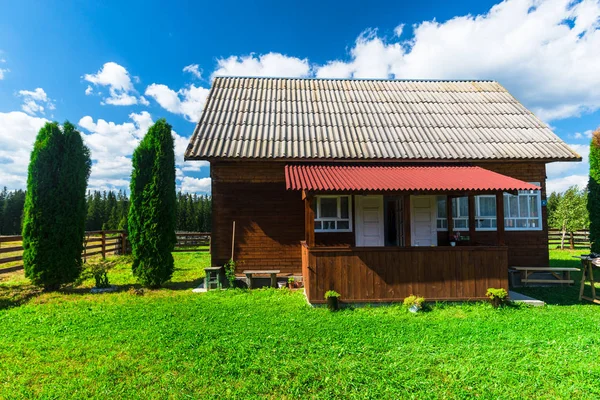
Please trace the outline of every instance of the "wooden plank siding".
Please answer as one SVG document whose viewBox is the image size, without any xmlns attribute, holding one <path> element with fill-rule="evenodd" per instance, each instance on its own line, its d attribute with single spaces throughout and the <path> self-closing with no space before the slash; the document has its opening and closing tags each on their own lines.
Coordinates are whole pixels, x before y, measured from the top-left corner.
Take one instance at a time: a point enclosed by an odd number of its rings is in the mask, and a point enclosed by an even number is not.
<svg viewBox="0 0 600 400">
<path fill-rule="evenodd" d="M 428 300 L 473 300 L 484 299 L 487 289 L 491 287 L 508 289 L 508 259 L 506 247 L 432 247 L 392 248 L 388 247 L 366 248 L 357 247 L 349 248 L 309 248 L 303 243 L 302 255 L 303 265 L 303 276 L 307 298 L 312 303 L 323 303 L 325 291 L 334 290 L 340 293 L 342 301 L 362 303 L 375 302 L 397 302 L 412 294 L 424 297 Z"/>
<path fill-rule="evenodd" d="M 243 269 L 279 269 L 284 273 L 300 274 L 302 269 L 301 241 L 305 240 L 305 205 L 300 192 L 285 190 L 284 161 L 211 161 L 213 207 L 212 220 L 213 232 L 211 249 L 213 266 L 221 266 L 231 257 L 232 222 L 236 221 L 235 256 L 240 273 Z M 549 262 L 548 249 L 548 232 L 546 207 L 542 207 L 542 229 L 537 231 L 504 231 L 504 241 L 508 249 L 508 265 L 533 266 L 547 266 Z M 545 162 L 480 162 L 472 164 L 528 182 L 540 182 L 542 189 L 542 200 L 546 199 Z M 338 245 L 355 246 L 355 232 L 343 233 L 315 233 L 315 246 L 333 246 Z M 499 246 L 497 231 L 475 231 L 471 239 L 474 246 Z M 448 246 L 448 232 L 438 232 L 438 245 Z M 410 224 L 406 224 L 405 240 L 410 243 Z M 409 196 L 405 196 L 405 207 L 408 216 L 410 211 Z"/>
</svg>

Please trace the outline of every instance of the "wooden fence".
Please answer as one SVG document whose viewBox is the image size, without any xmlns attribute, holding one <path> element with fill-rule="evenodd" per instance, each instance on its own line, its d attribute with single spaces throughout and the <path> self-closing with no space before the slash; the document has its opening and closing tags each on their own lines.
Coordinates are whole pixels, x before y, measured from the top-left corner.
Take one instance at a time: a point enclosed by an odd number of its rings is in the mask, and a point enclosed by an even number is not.
<svg viewBox="0 0 600 400">
<path fill-rule="evenodd" d="M 84 243 L 84 248 L 82 256 L 85 262 L 89 258 L 101 256 L 105 257 L 110 254 L 129 254 L 132 250 L 125 231 L 117 230 L 105 230 L 103 231 L 91 231 L 85 232 Z M 23 257 L 22 236 L 0 236 L 0 274 L 19 270 L 24 268 L 22 263 Z M 177 241 L 174 251 L 182 252 L 189 251 L 208 252 L 210 250 L 211 238 L 211 233 L 203 232 L 176 232 Z"/>
<path fill-rule="evenodd" d="M 571 232 L 567 232 L 563 241 L 563 232 L 558 229 L 549 229 L 549 246 L 552 248 L 568 248 L 572 249 L 579 248 L 590 248 L 589 231 L 587 230 L 582 230 Z"/>
</svg>

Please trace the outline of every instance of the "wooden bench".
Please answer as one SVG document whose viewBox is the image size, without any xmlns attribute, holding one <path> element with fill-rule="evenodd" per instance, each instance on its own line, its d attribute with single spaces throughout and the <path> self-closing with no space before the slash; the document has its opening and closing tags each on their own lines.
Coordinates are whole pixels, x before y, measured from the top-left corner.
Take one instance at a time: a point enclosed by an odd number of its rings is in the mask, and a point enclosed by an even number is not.
<svg viewBox="0 0 600 400">
<path fill-rule="evenodd" d="M 568 267 L 526 267 L 514 266 L 510 268 L 511 270 L 524 272 L 524 279 L 520 279 L 523 284 L 532 283 L 561 283 L 573 284 L 574 280 L 571 279 L 570 274 L 572 272 L 580 271 L 580 268 Z M 549 273 L 557 279 L 542 279 L 530 278 L 530 276 L 535 273 Z"/>
<path fill-rule="evenodd" d="M 248 288 L 252 290 L 252 280 L 255 274 L 256 275 L 270 275 L 271 287 L 276 287 L 277 285 L 276 281 L 277 276 L 280 272 L 280 270 L 244 270 L 243 272 L 246 276 Z"/>
</svg>

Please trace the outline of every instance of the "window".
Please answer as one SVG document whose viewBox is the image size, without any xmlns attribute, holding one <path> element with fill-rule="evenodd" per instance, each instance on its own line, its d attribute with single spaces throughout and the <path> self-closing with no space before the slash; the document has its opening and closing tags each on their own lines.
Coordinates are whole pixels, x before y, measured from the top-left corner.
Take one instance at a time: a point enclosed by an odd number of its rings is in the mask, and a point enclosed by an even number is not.
<svg viewBox="0 0 600 400">
<path fill-rule="evenodd" d="M 542 230 L 541 209 L 541 194 L 539 190 L 527 190 L 525 191 L 519 191 L 517 195 L 512 195 L 505 192 L 504 197 L 505 230 Z M 531 183 L 539 186 L 539 183 Z"/>
<path fill-rule="evenodd" d="M 497 225 L 496 210 L 496 195 L 482 195 L 475 197 L 476 215 L 476 230 L 496 230 Z"/>
<path fill-rule="evenodd" d="M 468 197 L 461 197 L 459 198 L 453 198 L 452 201 L 453 221 L 455 231 L 468 231 Z M 447 223 L 446 196 L 437 196 L 437 231 L 446 231 L 448 228 Z"/>
<path fill-rule="evenodd" d="M 313 205 L 315 212 L 315 232 L 352 232 L 351 215 L 351 200 L 350 196 L 316 196 Z"/>
</svg>

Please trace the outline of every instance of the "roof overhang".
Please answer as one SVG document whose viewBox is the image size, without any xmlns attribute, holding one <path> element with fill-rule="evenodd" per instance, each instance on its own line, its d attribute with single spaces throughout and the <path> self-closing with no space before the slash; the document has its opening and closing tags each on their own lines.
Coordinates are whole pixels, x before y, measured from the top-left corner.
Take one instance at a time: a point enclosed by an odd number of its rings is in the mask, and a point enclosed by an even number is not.
<svg viewBox="0 0 600 400">
<path fill-rule="evenodd" d="M 365 165 L 340 165 L 293 164 L 285 166 L 286 189 L 291 190 L 316 191 L 399 191 L 422 192 L 497 192 L 504 191 L 511 192 L 519 190 L 541 190 L 538 186 L 476 166 L 387 166 Z"/>
</svg>

